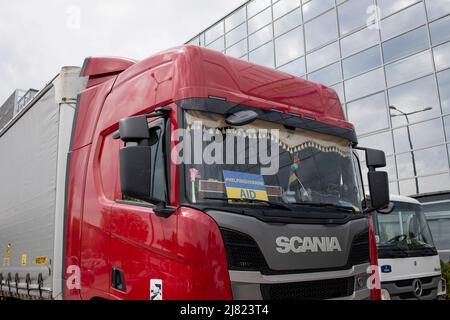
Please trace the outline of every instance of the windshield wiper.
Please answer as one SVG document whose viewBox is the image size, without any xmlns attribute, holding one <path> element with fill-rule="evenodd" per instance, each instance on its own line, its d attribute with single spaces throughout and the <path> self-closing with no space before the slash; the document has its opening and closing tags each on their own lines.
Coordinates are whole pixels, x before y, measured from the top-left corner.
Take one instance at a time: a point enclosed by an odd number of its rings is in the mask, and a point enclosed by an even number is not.
<svg viewBox="0 0 450 320">
<path fill-rule="evenodd" d="M 352 207 L 347 207 L 329 203 L 311 203 L 301 202 L 298 202 L 294 203 L 289 203 L 292 205 L 305 206 L 314 207 L 325 208 L 336 209 L 342 211 L 355 213 L 356 215 L 357 211 Z"/>
<path fill-rule="evenodd" d="M 214 197 L 205 197 L 202 199 L 209 200 L 215 200 L 230 201 L 228 200 L 236 201 L 236 203 L 243 202 L 255 203 L 260 204 L 265 204 L 269 206 L 269 207 L 276 208 L 288 211 L 292 211 L 292 209 L 288 207 L 288 206 L 281 203 L 274 202 L 262 200 L 252 199 L 238 200 L 240 199 L 233 199 Z"/>
</svg>

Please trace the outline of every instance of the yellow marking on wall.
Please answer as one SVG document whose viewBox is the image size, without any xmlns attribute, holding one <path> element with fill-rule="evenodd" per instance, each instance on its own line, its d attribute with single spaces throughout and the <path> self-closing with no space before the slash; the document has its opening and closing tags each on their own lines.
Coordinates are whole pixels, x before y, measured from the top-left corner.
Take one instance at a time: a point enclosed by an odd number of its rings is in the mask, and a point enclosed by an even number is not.
<svg viewBox="0 0 450 320">
<path fill-rule="evenodd" d="M 8 243 L 6 249 L 6 253 L 5 257 L 8 258 L 10 258 L 11 254 L 11 243 Z"/>
<path fill-rule="evenodd" d="M 46 265 L 47 261 L 47 256 L 39 256 L 35 257 L 35 264 L 38 266 L 42 266 Z"/>
</svg>

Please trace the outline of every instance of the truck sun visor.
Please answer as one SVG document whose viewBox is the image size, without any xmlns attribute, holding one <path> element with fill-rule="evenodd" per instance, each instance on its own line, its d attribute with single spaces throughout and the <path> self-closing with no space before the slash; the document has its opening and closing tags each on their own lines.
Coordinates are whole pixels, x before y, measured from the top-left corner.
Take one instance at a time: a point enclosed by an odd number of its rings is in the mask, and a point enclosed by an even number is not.
<svg viewBox="0 0 450 320">
<path fill-rule="evenodd" d="M 200 98 L 194 98 L 190 99 L 185 99 L 177 102 L 177 105 L 181 108 L 185 110 L 201 111 L 223 115 L 229 115 L 240 111 L 249 110 L 255 111 L 259 115 L 257 119 L 276 123 L 284 126 L 307 130 L 328 135 L 342 138 L 350 141 L 353 145 L 357 145 L 358 142 L 356 134 L 354 130 L 347 128 L 342 128 L 324 123 L 318 121 L 314 119 L 293 115 L 288 113 L 284 113 L 274 110 L 266 110 L 254 107 L 233 103 L 226 101 L 214 99 Z"/>
</svg>

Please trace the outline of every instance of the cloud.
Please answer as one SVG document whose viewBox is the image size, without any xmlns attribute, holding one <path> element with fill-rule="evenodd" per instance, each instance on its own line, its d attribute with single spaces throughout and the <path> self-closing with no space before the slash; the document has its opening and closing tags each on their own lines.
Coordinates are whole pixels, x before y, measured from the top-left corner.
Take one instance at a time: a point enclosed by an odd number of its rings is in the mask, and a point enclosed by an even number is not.
<svg viewBox="0 0 450 320">
<path fill-rule="evenodd" d="M 12 1 L 0 0 L 0 104 L 17 88 L 32 88 L 41 89 L 59 70 L 62 65 L 81 65 L 86 56 L 123 56 L 136 59 L 142 59 L 159 51 L 182 44 L 245 2 L 245 0 L 210 1 L 206 0 L 164 0 L 160 1 L 150 0 L 71 0 L 50 0 L 36 1 L 18 0 Z"/>
</svg>

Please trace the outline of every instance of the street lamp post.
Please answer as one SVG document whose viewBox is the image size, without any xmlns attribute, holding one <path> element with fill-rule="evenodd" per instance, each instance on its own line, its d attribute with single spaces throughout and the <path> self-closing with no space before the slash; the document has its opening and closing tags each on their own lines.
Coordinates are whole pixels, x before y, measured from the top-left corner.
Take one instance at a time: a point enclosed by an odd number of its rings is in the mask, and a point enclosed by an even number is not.
<svg viewBox="0 0 450 320">
<path fill-rule="evenodd" d="M 413 149 L 413 145 L 411 137 L 410 126 L 409 116 L 415 114 L 432 110 L 432 108 L 431 107 L 416 111 L 412 112 L 406 113 L 394 106 L 390 106 L 389 108 L 390 110 L 394 110 L 400 113 L 402 115 L 392 115 L 391 113 L 391 117 L 404 116 L 406 120 L 407 124 L 407 132 L 411 153 L 412 159 L 413 169 L 415 180 L 416 190 L 416 194 L 419 194 L 419 187 L 417 175 L 417 170 L 414 152 Z"/>
</svg>

